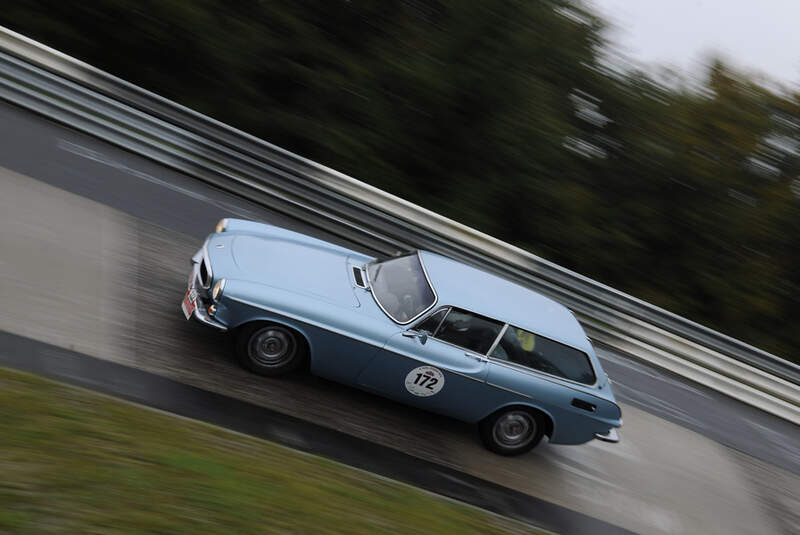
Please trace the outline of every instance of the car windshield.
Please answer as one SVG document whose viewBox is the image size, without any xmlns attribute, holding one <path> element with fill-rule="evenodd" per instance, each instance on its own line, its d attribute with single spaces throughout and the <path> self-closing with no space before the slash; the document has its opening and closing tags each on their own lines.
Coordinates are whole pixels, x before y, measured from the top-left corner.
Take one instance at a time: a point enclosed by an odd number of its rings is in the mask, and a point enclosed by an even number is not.
<svg viewBox="0 0 800 535">
<path fill-rule="evenodd" d="M 372 293 L 378 305 L 391 319 L 398 323 L 403 324 L 409 323 L 431 308 L 435 304 L 436 296 L 434 291 L 428 280 L 418 252 L 410 255 L 394 258 L 382 262 L 372 263 L 367 266 L 367 272 Z"/>
</svg>

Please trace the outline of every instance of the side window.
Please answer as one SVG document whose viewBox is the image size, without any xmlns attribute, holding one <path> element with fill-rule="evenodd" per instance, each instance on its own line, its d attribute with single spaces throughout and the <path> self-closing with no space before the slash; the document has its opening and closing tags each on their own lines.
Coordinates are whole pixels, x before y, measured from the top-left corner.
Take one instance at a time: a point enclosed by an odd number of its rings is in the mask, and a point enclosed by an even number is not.
<svg viewBox="0 0 800 535">
<path fill-rule="evenodd" d="M 509 325 L 501 340 L 493 351 L 491 357 L 512 362 L 523 366 L 584 384 L 593 384 L 596 378 L 588 357 L 585 353 L 574 348 Z"/>
<path fill-rule="evenodd" d="M 425 331 L 432 335 L 434 334 L 450 308 L 446 307 L 435 312 L 416 325 L 415 329 L 418 331 Z"/>
<path fill-rule="evenodd" d="M 497 337 L 503 325 L 502 323 L 458 309 L 452 308 L 445 318 L 435 335 L 437 339 L 459 346 L 479 354 L 486 354 Z"/>
</svg>

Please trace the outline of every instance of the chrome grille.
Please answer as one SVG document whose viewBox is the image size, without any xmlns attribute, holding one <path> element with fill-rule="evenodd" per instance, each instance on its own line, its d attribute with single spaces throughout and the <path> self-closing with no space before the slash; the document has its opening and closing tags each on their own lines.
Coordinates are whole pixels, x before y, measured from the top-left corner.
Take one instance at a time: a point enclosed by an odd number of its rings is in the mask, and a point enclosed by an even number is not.
<svg viewBox="0 0 800 535">
<path fill-rule="evenodd" d="M 210 272 L 207 265 L 207 260 L 204 256 L 202 260 L 201 260 L 199 269 L 200 281 L 204 288 L 208 288 L 211 283 Z"/>
</svg>

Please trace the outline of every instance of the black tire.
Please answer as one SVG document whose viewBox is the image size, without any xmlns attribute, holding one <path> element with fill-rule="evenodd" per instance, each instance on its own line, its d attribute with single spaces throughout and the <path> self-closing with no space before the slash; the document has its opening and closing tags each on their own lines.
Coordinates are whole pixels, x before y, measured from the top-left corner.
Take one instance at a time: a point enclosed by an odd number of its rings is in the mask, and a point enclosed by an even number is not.
<svg viewBox="0 0 800 535">
<path fill-rule="evenodd" d="M 300 368 L 306 361 L 308 357 L 308 349 L 304 338 L 296 332 L 281 325 L 265 323 L 257 323 L 244 326 L 238 333 L 236 343 L 236 352 L 239 363 L 245 368 L 259 375 L 275 377 L 288 374 Z"/>
<path fill-rule="evenodd" d="M 534 448 L 540 441 L 545 432 L 546 424 L 544 416 L 535 411 L 520 407 L 509 407 L 491 415 L 480 422 L 479 429 L 482 441 L 489 450 L 500 455 L 509 456 L 519 455 L 527 452 Z"/>
</svg>

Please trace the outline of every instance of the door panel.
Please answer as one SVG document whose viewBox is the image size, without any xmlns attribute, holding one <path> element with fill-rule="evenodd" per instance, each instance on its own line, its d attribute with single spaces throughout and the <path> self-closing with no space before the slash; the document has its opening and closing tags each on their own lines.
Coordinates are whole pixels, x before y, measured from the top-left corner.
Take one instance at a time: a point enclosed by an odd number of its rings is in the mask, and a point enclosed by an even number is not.
<svg viewBox="0 0 800 535">
<path fill-rule="evenodd" d="M 399 401 L 469 421 L 474 420 L 475 416 L 485 410 L 486 400 L 486 386 L 485 381 L 488 371 L 488 363 L 477 355 L 468 356 L 466 350 L 430 337 L 424 345 L 416 338 L 408 338 L 399 333 L 389 339 L 385 346 L 359 376 L 358 381 L 359 386 Z M 407 378 L 412 382 L 417 379 L 417 385 L 406 387 Z M 427 371 L 430 377 L 417 377 Z M 427 370 L 426 366 L 432 367 L 440 372 Z M 423 395 L 414 395 L 416 389 Z"/>
</svg>

